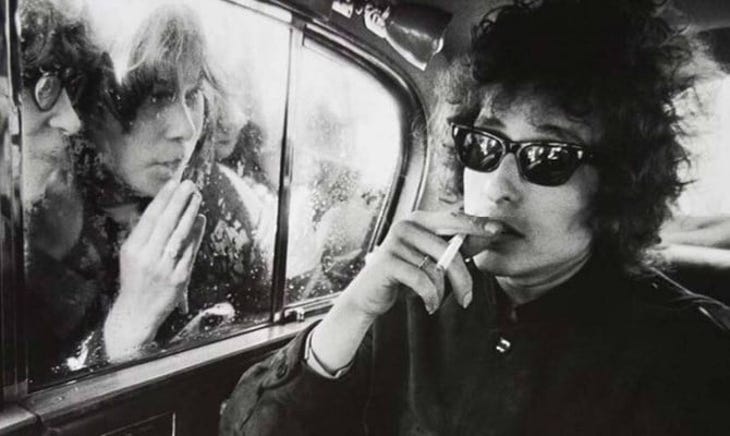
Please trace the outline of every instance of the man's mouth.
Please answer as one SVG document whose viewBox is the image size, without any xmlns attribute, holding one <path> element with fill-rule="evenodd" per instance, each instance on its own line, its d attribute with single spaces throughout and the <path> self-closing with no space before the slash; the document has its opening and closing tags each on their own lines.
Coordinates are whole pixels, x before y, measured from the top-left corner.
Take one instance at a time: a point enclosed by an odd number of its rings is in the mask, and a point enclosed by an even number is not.
<svg viewBox="0 0 730 436">
<path fill-rule="evenodd" d="M 504 236 L 524 237 L 525 235 L 514 227 L 514 226 L 505 221 L 488 217 L 472 217 L 473 220 L 484 229 L 485 237 Z"/>
<path fill-rule="evenodd" d="M 175 171 L 180 165 L 182 161 L 181 159 L 174 159 L 172 160 L 156 162 L 154 165 L 170 169 L 171 171 Z"/>
</svg>

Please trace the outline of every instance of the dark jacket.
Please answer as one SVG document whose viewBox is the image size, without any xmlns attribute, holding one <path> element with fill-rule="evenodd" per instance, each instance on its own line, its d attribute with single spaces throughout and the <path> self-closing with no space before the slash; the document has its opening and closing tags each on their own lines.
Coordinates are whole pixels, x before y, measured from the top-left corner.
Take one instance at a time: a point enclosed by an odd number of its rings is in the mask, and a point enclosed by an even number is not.
<svg viewBox="0 0 730 436">
<path fill-rule="evenodd" d="M 631 279 L 595 257 L 573 278 L 534 301 L 513 309 L 494 279 L 474 270 L 474 301 L 467 310 L 462 309 L 450 293 L 435 316 L 427 315 L 420 300 L 405 296 L 374 325 L 359 350 L 353 368 L 339 380 L 327 380 L 301 362 L 306 331 L 267 360 L 246 371 L 228 402 L 221 421 L 222 435 L 503 435 L 526 434 L 553 435 L 607 435 L 730 434 L 730 314 L 724 305 L 689 292 L 659 275 Z"/>
</svg>

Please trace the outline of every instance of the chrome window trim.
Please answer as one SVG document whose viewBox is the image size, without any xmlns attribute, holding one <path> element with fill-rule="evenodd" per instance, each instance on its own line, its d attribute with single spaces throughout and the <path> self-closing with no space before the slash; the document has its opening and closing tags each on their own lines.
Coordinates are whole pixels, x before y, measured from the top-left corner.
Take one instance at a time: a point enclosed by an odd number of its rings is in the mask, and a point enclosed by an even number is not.
<svg viewBox="0 0 730 436">
<path fill-rule="evenodd" d="M 11 113 L 6 125 L 11 143 L 4 143 L 4 137 L 0 137 L 2 153 L 9 161 L 4 163 L 7 167 L 0 170 L 8 170 L 9 186 L 0 187 L 9 200 L 10 226 L 9 237 L 0 241 L 2 252 L 10 258 L 11 270 L 0 273 L 0 345 L 2 349 L 2 362 L 0 366 L 0 374 L 2 381 L 2 397 L 3 403 L 17 399 L 27 394 L 27 376 L 26 343 L 23 318 L 25 306 L 25 296 L 23 278 L 24 265 L 22 201 L 20 195 L 20 186 L 15 186 L 16 177 L 13 173 L 13 145 L 22 150 L 21 129 L 22 120 L 19 114 L 21 105 L 20 92 L 22 88 L 20 65 L 20 42 L 17 16 L 18 0 L 2 0 L 3 30 L 8 49 L 5 55 L 8 68 L 8 94 L 11 106 Z"/>
<path fill-rule="evenodd" d="M 283 122 L 281 156 L 280 162 L 278 194 L 277 229 L 275 239 L 272 279 L 271 306 L 272 322 L 277 323 L 283 321 L 283 307 L 288 249 L 289 225 L 289 216 L 291 192 L 293 151 L 290 127 L 295 105 L 291 103 L 295 101 L 297 77 L 303 38 L 303 34 L 299 28 L 292 26 L 290 30 L 289 58 L 286 82 L 287 86 L 284 107 L 284 118 Z"/>
</svg>

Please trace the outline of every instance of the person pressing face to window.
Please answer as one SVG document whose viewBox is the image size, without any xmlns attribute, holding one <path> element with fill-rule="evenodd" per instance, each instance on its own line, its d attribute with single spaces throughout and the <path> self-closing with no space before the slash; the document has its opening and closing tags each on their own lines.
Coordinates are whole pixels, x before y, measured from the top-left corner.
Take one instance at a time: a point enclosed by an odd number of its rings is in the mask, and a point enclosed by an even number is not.
<svg viewBox="0 0 730 436">
<path fill-rule="evenodd" d="M 78 317 L 70 316 L 68 307 L 85 298 L 89 285 L 88 280 L 73 265 L 83 225 L 83 205 L 75 179 L 69 152 L 70 136 L 79 132 L 82 126 L 80 116 L 89 99 L 89 79 L 97 74 L 101 53 L 91 39 L 85 23 L 80 18 L 71 18 L 47 0 L 29 0 L 19 3 L 19 14 L 21 31 L 20 46 L 22 61 L 21 77 L 22 165 L 13 175 L 18 175 L 26 226 L 27 256 L 26 285 L 29 292 L 28 304 L 35 315 L 29 326 L 31 379 L 42 380 L 50 367 L 56 366 L 78 327 Z"/>
<path fill-rule="evenodd" d="M 252 232 L 264 211 L 276 211 L 274 196 L 262 197 L 259 191 L 214 161 L 214 154 L 208 141 L 210 104 L 223 92 L 214 72 L 201 25 L 194 11 L 185 6 L 170 4 L 155 8 L 135 33 L 127 59 L 120 65 L 114 65 L 120 80 L 108 73 L 100 97 L 103 107 L 100 116 L 90 117 L 89 128 L 76 144 L 80 177 L 90 224 L 85 230 L 100 256 L 95 265 L 104 271 L 105 281 L 98 290 L 101 310 L 92 315 L 97 321 L 91 333 L 98 360 L 115 362 L 132 358 L 160 343 L 170 344 L 210 326 L 208 315 L 226 323 L 262 312 L 270 305 L 266 282 L 269 261 L 258 247 Z"/>
<path fill-rule="evenodd" d="M 245 373 L 227 404 L 221 423 L 221 434 L 354 435 L 657 434 L 724 434 L 730 432 L 726 414 L 730 407 L 730 311 L 719 302 L 693 294 L 663 277 L 646 256 L 682 187 L 677 171 L 686 154 L 678 141 L 678 120 L 672 99 L 694 84 L 695 44 L 660 18 L 654 1 L 518 1 L 488 13 L 476 27 L 470 53 L 447 72 L 430 127 L 433 149 L 447 145 L 454 177 L 448 187 L 463 198 L 462 211 L 417 211 L 392 226 L 388 234 L 326 316 L 272 356 Z M 460 248 L 452 260 L 444 254 Z"/>
<path fill-rule="evenodd" d="M 107 289 L 112 304 L 103 324 L 103 346 L 110 360 L 118 360 L 136 352 L 141 346 L 152 342 L 160 326 L 177 305 L 186 305 L 185 293 L 205 223 L 204 218 L 198 216 L 201 200 L 200 192 L 192 180 L 180 181 L 183 172 L 203 132 L 205 105 L 202 87 L 212 80 L 206 65 L 205 45 L 197 22 L 187 9 L 171 7 L 159 8 L 142 23 L 134 37 L 120 86 L 107 90 L 111 110 L 90 129 L 89 135 L 98 149 L 108 180 L 102 180 L 98 214 L 118 223 L 119 261 L 118 291 Z M 102 228 L 105 237 L 114 239 L 115 235 Z"/>
<path fill-rule="evenodd" d="M 31 243 L 56 259 L 61 259 L 72 247 L 80 234 L 82 219 L 81 206 L 73 180 L 69 155 L 68 137 L 81 129 L 81 122 L 74 106 L 80 94 L 83 80 L 96 61 L 98 53 L 87 36 L 84 24 L 66 17 L 51 2 L 44 0 L 30 0 L 22 3 L 20 10 L 21 26 L 22 77 L 23 81 L 21 114 L 23 126 L 22 193 L 24 209 L 29 215 L 29 229 Z"/>
</svg>

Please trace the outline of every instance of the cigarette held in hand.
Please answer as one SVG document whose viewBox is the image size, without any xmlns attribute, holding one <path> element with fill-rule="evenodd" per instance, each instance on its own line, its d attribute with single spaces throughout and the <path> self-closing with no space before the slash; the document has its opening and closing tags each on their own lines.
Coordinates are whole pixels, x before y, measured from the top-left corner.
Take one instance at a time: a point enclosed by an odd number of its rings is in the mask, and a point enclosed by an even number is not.
<svg viewBox="0 0 730 436">
<path fill-rule="evenodd" d="M 458 252 L 465 239 L 466 235 L 462 234 L 457 234 L 451 238 L 446 249 L 442 255 L 439 259 L 437 263 L 437 268 L 445 271 L 451 263 Z"/>
</svg>

